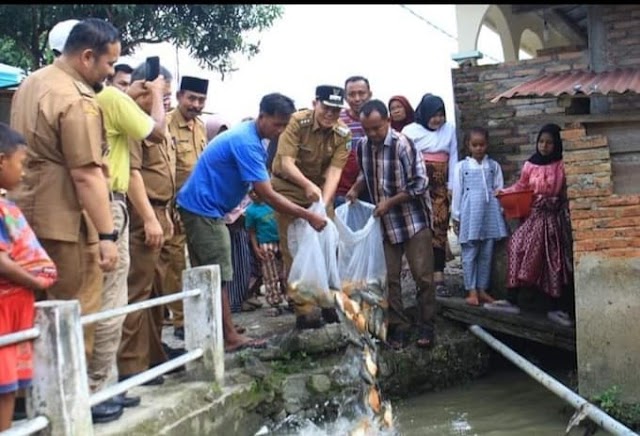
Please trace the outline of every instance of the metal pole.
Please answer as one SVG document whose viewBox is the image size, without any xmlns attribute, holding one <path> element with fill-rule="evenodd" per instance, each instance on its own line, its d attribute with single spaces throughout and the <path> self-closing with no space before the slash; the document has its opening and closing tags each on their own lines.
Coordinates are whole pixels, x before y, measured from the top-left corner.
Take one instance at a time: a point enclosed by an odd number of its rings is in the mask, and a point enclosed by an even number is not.
<svg viewBox="0 0 640 436">
<path fill-rule="evenodd" d="M 160 297 L 155 298 L 129 305 L 105 311 L 87 315 L 81 317 L 81 322 L 83 326 L 118 316 L 125 315 L 136 311 L 169 303 L 176 301 L 198 296 L 202 293 L 199 289 L 193 289 L 188 291 L 180 292 Z"/>
<path fill-rule="evenodd" d="M 615 435 L 626 436 L 637 436 L 639 435 L 598 408 L 574 392 L 508 347 L 477 325 L 472 325 L 469 328 L 474 334 L 535 379 L 554 393 L 590 418 L 595 423 L 604 429 Z"/>
<path fill-rule="evenodd" d="M 196 349 L 161 364 L 111 386 L 90 396 L 89 402 L 90 406 L 94 406 L 115 396 L 155 378 L 196 359 L 202 357 L 203 353 L 203 349 Z"/>
<path fill-rule="evenodd" d="M 23 342 L 30 340 L 35 339 L 40 336 L 40 330 L 36 327 L 32 328 L 5 335 L 0 336 L 0 347 L 4 347 L 4 346 L 18 343 Z"/>
<path fill-rule="evenodd" d="M 29 420 L 15 425 L 11 427 L 11 428 L 0 433 L 1 436 L 22 436 L 31 435 L 41 430 L 46 429 L 49 425 L 49 420 L 44 416 L 40 416 Z"/>
</svg>

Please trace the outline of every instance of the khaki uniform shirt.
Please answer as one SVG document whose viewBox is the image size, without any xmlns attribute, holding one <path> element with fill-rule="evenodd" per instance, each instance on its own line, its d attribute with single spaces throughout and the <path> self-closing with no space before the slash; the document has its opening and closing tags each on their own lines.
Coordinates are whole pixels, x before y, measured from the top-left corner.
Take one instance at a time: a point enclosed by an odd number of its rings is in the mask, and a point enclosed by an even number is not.
<svg viewBox="0 0 640 436">
<path fill-rule="evenodd" d="M 167 204 L 173 200 L 176 194 L 176 149 L 174 141 L 167 129 L 165 133 L 165 140 L 158 143 L 149 140 L 137 141 L 130 140 L 130 167 L 140 171 L 143 179 L 147 195 L 150 200 L 158 202 L 166 202 Z"/>
<path fill-rule="evenodd" d="M 325 183 L 324 173 L 330 165 L 342 169 L 346 163 L 348 155 L 347 145 L 351 140 L 351 134 L 349 128 L 339 119 L 332 129 L 323 129 L 314 119 L 314 110 L 303 110 L 293 114 L 285 130 L 278 138 L 278 146 L 272 166 L 272 183 L 274 190 L 278 192 L 297 204 L 307 208 L 310 204 L 304 194 L 304 189 L 295 184 L 284 179 L 282 173 L 282 157 L 287 156 L 295 158 L 295 163 L 305 177 L 321 188 Z"/>
<path fill-rule="evenodd" d="M 11 116 L 11 126 L 25 137 L 28 146 L 24 181 L 10 195 L 23 212 L 38 238 L 69 242 L 78 242 L 82 229 L 86 228 L 87 242 L 98 242 L 96 228 L 81 206 L 70 173 L 71 169 L 89 166 L 101 166 L 106 170 L 107 144 L 105 138 L 101 110 L 96 100 L 93 88 L 85 82 L 77 72 L 58 59 L 51 65 L 44 67 L 30 75 L 21 83 L 13 98 Z"/>
<path fill-rule="evenodd" d="M 179 190 L 187 179 L 206 145 L 206 130 L 204 122 L 198 118 L 188 122 L 184 117 L 178 108 L 177 108 L 167 114 L 168 127 L 176 145 L 176 175 L 177 189 Z"/>
</svg>

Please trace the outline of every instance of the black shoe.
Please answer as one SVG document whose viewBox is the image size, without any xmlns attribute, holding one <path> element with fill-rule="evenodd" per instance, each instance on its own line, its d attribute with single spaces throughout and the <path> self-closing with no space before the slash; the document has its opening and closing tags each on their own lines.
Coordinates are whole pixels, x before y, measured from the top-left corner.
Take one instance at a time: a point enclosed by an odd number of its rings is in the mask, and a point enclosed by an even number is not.
<svg viewBox="0 0 640 436">
<path fill-rule="evenodd" d="M 176 338 L 184 341 L 185 338 L 184 327 L 174 327 L 174 331 L 173 334 Z"/>
<path fill-rule="evenodd" d="M 168 359 L 173 359 L 183 355 L 187 352 L 185 348 L 179 347 L 181 348 L 174 348 L 163 342 L 162 344 L 163 348 L 164 351 Z"/>
<path fill-rule="evenodd" d="M 300 330 L 311 329 L 315 329 L 319 328 L 323 326 L 323 322 L 320 317 L 316 318 L 305 315 L 300 315 L 296 317 L 296 328 Z"/>
<path fill-rule="evenodd" d="M 140 396 L 128 396 L 124 393 L 116 395 L 109 400 L 110 401 L 123 407 L 134 407 L 138 406 L 141 402 Z"/>
<path fill-rule="evenodd" d="M 336 311 L 334 308 L 323 308 L 321 311 L 322 317 L 327 324 L 337 323 L 341 322 Z"/>
<path fill-rule="evenodd" d="M 118 419 L 123 413 L 123 408 L 122 406 L 111 401 L 109 400 L 103 402 L 92 407 L 91 408 L 92 417 L 93 423 L 106 423 L 114 421 Z"/>
<path fill-rule="evenodd" d="M 150 386 L 161 385 L 164 383 L 165 379 L 163 375 L 160 375 L 142 384 L 144 386 Z"/>
</svg>

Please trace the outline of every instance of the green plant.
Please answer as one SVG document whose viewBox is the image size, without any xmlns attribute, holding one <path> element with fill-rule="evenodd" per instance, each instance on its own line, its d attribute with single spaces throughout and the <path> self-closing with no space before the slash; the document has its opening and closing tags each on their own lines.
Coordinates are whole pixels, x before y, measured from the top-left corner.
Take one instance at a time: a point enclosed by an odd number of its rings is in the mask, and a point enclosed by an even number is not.
<svg viewBox="0 0 640 436">
<path fill-rule="evenodd" d="M 605 412 L 629 427 L 635 430 L 640 429 L 640 404 L 637 403 L 633 404 L 623 402 L 620 398 L 620 389 L 617 385 L 613 385 L 600 394 L 593 397 L 592 402 L 599 407 Z"/>
</svg>

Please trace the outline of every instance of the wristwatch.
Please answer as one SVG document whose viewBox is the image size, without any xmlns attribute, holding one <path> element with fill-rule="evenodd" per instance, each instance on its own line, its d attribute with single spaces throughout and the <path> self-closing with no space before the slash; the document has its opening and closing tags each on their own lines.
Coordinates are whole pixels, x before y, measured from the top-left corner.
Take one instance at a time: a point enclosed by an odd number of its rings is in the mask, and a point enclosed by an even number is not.
<svg viewBox="0 0 640 436">
<path fill-rule="evenodd" d="M 119 233 L 117 229 L 110 233 L 100 233 L 98 234 L 99 238 L 100 241 L 109 240 L 115 242 L 116 242 L 119 236 Z"/>
</svg>

